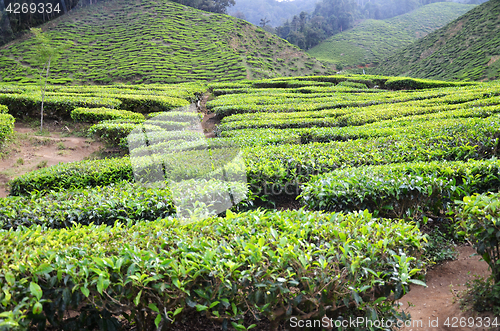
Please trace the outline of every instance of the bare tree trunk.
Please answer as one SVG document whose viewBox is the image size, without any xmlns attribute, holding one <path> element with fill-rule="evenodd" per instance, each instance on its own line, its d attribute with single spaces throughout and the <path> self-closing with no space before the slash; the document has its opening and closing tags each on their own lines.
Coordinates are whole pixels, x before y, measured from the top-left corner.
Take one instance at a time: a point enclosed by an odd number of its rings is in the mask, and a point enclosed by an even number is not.
<svg viewBox="0 0 500 331">
<path fill-rule="evenodd" d="M 49 73 L 50 67 L 50 58 L 49 58 L 47 66 L 46 76 L 44 85 L 42 89 L 42 93 L 41 112 L 41 121 L 40 134 L 42 131 L 43 127 L 43 123 L 44 105 L 44 100 L 46 87 Z"/>
</svg>

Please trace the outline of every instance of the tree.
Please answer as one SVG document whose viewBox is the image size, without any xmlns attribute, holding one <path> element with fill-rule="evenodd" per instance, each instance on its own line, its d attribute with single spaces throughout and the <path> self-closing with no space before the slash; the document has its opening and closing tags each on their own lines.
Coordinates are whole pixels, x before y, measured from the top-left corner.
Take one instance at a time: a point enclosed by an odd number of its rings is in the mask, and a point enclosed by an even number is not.
<svg viewBox="0 0 500 331">
<path fill-rule="evenodd" d="M 268 17 L 263 18 L 260 20 L 260 24 L 259 25 L 263 28 L 265 28 L 268 23 L 270 23 L 270 19 L 269 21 L 267 18 Z"/>
<path fill-rule="evenodd" d="M 40 78 L 41 100 L 41 122 L 40 131 L 42 131 L 43 127 L 44 103 L 46 88 L 50 70 L 51 63 L 53 63 L 60 54 L 72 44 L 68 42 L 64 44 L 57 46 L 54 45 L 51 39 L 47 34 L 42 32 L 41 28 L 32 28 L 29 30 L 33 33 L 36 44 L 35 48 L 36 54 L 35 63 L 41 67 L 39 72 Z"/>
<path fill-rule="evenodd" d="M 175 2 L 188 6 L 198 9 L 211 12 L 226 14 L 227 12 L 227 7 L 235 5 L 235 0 L 172 0 Z"/>
</svg>

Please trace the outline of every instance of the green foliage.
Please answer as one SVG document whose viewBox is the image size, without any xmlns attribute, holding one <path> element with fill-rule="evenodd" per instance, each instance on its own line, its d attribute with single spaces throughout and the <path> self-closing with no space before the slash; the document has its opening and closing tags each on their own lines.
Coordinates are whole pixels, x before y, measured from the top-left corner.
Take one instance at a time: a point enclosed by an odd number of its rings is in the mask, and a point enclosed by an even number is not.
<svg viewBox="0 0 500 331">
<path fill-rule="evenodd" d="M 301 196 L 305 204 L 311 209 L 331 211 L 342 210 L 362 210 L 367 209 L 377 213 L 383 217 L 414 218 L 421 219 L 425 216 L 434 217 L 444 217 L 450 203 L 474 192 L 484 192 L 500 187 L 500 160 L 488 160 L 486 161 L 452 162 L 408 163 L 348 169 L 340 169 L 328 174 L 324 174 L 314 177 L 305 186 Z"/>
<path fill-rule="evenodd" d="M 114 158 L 109 159 L 86 161 L 59 164 L 55 166 L 39 169 L 17 177 L 9 182 L 11 196 L 29 195 L 33 192 L 44 193 L 51 191 L 61 191 L 71 189 L 77 189 L 98 186 L 105 186 L 122 181 L 132 181 L 134 177 L 129 158 Z"/>
<path fill-rule="evenodd" d="M 15 119 L 12 115 L 3 113 L 0 113 L 0 146 L 4 143 L 5 139 L 11 134 L 13 133 Z"/>
<path fill-rule="evenodd" d="M 45 116 L 57 118 L 69 118 L 70 113 L 74 108 L 81 107 L 93 108 L 102 107 L 112 108 L 117 107 L 121 104 L 120 100 L 102 97 L 97 97 L 57 95 L 47 95 L 44 101 L 44 107 Z M 40 93 L 31 90 L 27 93 L 19 94 L 0 94 L 0 102 L 8 106 L 11 114 L 17 118 L 22 118 L 26 117 L 31 118 L 39 114 L 41 101 Z"/>
<path fill-rule="evenodd" d="M 151 0 L 134 4 L 126 0 L 116 0 L 111 7 L 101 0 L 92 5 L 72 9 L 72 15 L 60 16 L 44 33 L 54 41 L 68 40 L 75 44 L 62 53 L 56 68 L 52 69 L 48 81 L 52 84 L 97 84 L 101 85 L 126 82 L 134 84 L 165 84 L 194 81 L 233 81 L 248 78 L 263 78 L 288 75 L 309 75 L 315 72 L 328 73 L 321 63 L 279 38 L 256 27 L 245 21 L 219 14 L 208 13 L 168 1 L 159 4 Z M 0 82 L 37 83 L 39 65 L 33 60 L 35 43 L 33 38 L 15 40 L 7 49 L 0 50 Z M 289 71 L 288 64 L 295 59 L 300 63 L 313 63 L 312 68 L 305 67 L 296 72 Z M 254 56 L 257 61 L 247 61 L 247 56 Z M 141 111 L 133 108 L 121 107 L 126 110 Z M 124 11 L 128 15 L 126 19 L 122 18 Z M 215 4 L 214 0 L 202 2 Z M 286 59 L 282 64 L 277 58 Z"/>
<path fill-rule="evenodd" d="M 173 109 L 182 107 L 187 106 L 190 104 L 187 100 L 167 96 L 155 95 L 141 95 L 119 94 L 115 95 L 111 94 L 108 96 L 118 99 L 122 102 L 121 104 L 121 108 L 130 111 L 143 113 L 168 111 Z"/>
<path fill-rule="evenodd" d="M 39 224 L 51 228 L 69 227 L 73 224 L 104 224 L 113 225 L 116 221 L 125 222 L 139 220 L 152 220 L 172 214 L 175 210 L 172 201 L 170 191 L 166 189 L 154 189 L 139 185 L 124 182 L 107 187 L 97 187 L 90 189 L 74 189 L 70 191 L 53 192 L 43 195 L 35 194 L 25 197 L 8 197 L 0 201 L 0 227 L 5 229 L 16 228 L 20 226 L 29 226 L 33 224 Z"/>
<path fill-rule="evenodd" d="M 471 281 L 469 281 L 465 284 L 467 288 L 465 291 L 459 294 L 460 302 L 463 309 L 468 309 L 472 308 L 476 311 L 480 312 L 489 311 L 493 312 L 494 316 L 498 316 L 500 313 L 500 285 L 494 281 L 492 274 L 491 276 L 485 279 L 477 276 Z"/>
<path fill-rule="evenodd" d="M 103 121 L 89 128 L 88 133 L 96 137 L 108 146 L 113 147 L 111 146 L 119 147 L 125 150 L 128 148 L 127 137 L 136 129 L 142 128 L 142 132 L 166 131 L 162 128 L 154 125 L 148 124 L 136 123 L 132 121 L 109 120 L 107 121 Z"/>
<path fill-rule="evenodd" d="M 173 0 L 175 2 L 192 7 L 202 10 L 216 13 L 227 14 L 227 7 L 231 6 L 235 4 L 235 0 Z"/>
<path fill-rule="evenodd" d="M 500 261 L 500 193 L 484 193 L 465 197 L 460 201 L 456 201 L 455 214 L 459 222 L 460 228 L 467 237 L 472 241 L 477 252 L 488 264 L 491 268 L 492 274 L 485 279 L 477 278 L 472 281 L 467 283 L 467 291 L 461 295 L 461 303 L 467 306 L 471 306 L 478 311 L 493 311 L 496 317 L 500 312 Z"/>
<path fill-rule="evenodd" d="M 460 225 L 464 232 L 472 241 L 478 253 L 488 264 L 492 271 L 492 277 L 497 287 L 500 283 L 500 197 L 500 193 L 486 193 L 484 194 L 478 194 L 464 197 L 462 201 L 457 201 L 457 207 L 455 213 L 460 221 Z"/>
<path fill-rule="evenodd" d="M 323 62 L 335 64 L 338 70 L 348 67 L 380 62 L 397 50 L 408 45 L 431 32 L 442 27 L 472 9 L 475 6 L 449 2 L 435 2 L 421 7 L 408 13 L 385 20 L 373 19 L 365 20 L 356 25 L 352 29 L 346 30 L 327 39 L 318 45 L 310 49 L 308 53 Z M 372 68 L 368 67 L 366 71 L 371 72 Z"/>
<path fill-rule="evenodd" d="M 4 105 L 0 105 L 0 114 L 5 114 L 9 112 L 9 111 L 8 107 Z"/>
<path fill-rule="evenodd" d="M 424 78 L 454 80 L 493 80 L 499 77 L 500 62 L 497 54 L 500 43 L 500 38 L 497 32 L 500 21 L 500 3 L 496 1 L 487 1 L 444 27 L 431 33 L 425 37 L 408 46 L 403 48 L 383 61 L 381 65 L 370 71 L 390 75 L 401 75 Z"/>
<path fill-rule="evenodd" d="M 442 87 L 463 86 L 463 83 L 455 82 L 447 82 L 432 80 L 427 80 L 411 78 L 403 77 L 395 77 L 397 78 L 392 78 L 386 81 L 384 85 L 386 89 L 395 90 L 423 89 Z"/>
<path fill-rule="evenodd" d="M 93 123 L 106 120 L 121 119 L 141 120 L 145 120 L 144 115 L 128 111 L 122 110 L 113 109 L 105 108 L 83 108 L 79 107 L 74 109 L 71 113 L 71 117 L 74 121 L 79 122 L 86 122 Z"/>
<path fill-rule="evenodd" d="M 441 263 L 447 260 L 454 260 L 458 257 L 458 253 L 455 247 L 455 243 L 445 234 L 440 231 L 438 227 L 437 227 L 432 230 L 427 239 L 428 241 L 425 247 L 425 257 L 430 261 L 434 263 Z"/>
<path fill-rule="evenodd" d="M 339 214 L 312 213 L 300 211 L 229 213 L 226 218 L 210 218 L 186 224 L 177 219 L 170 219 L 115 226 L 76 226 L 62 230 L 51 230 L 40 227 L 22 228 L 2 233 L 0 252 L 4 262 L 0 270 L 2 282 L 0 325 L 45 327 L 48 321 L 54 327 L 66 326 L 70 329 L 80 329 L 91 321 L 120 315 L 145 329 L 168 324 L 180 318 L 191 318 L 200 314 L 225 320 L 245 318 L 245 314 L 283 322 L 294 316 L 301 318 L 325 316 L 352 318 L 360 316 L 396 321 L 395 301 L 408 291 L 410 284 L 422 285 L 419 275 L 423 266 L 420 260 L 422 236 L 416 227 L 401 221 L 374 219 L 369 213 Z M 68 318 L 65 313 L 78 307 L 81 315 Z"/>
</svg>

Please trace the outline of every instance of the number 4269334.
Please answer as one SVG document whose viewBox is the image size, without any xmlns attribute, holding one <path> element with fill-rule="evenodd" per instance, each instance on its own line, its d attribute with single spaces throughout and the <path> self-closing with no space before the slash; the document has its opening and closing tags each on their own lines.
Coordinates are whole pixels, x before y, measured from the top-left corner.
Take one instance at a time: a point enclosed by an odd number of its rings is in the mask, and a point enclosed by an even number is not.
<svg viewBox="0 0 500 331">
<path fill-rule="evenodd" d="M 451 317 L 453 318 L 448 317 L 445 322 L 444 325 L 451 328 L 476 327 L 496 327 L 500 326 L 500 322 L 498 321 L 498 317 L 491 319 L 488 317 L 479 317 L 475 318 L 471 317 L 468 318 L 464 317 L 459 318 L 457 317 Z"/>
<path fill-rule="evenodd" d="M 53 12 L 60 13 L 59 3 L 54 5 L 51 3 L 29 3 L 31 4 L 25 3 L 11 3 L 5 8 L 6 12 L 14 14 L 18 14 L 23 13 L 23 14 L 32 13 L 30 14 L 38 13 L 42 14 L 45 13 L 49 14 Z"/>
</svg>

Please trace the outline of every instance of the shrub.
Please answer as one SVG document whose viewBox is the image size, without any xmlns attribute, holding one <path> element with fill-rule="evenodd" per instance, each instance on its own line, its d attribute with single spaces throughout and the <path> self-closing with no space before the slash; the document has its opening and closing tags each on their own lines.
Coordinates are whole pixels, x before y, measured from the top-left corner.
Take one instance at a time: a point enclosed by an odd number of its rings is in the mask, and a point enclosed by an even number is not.
<svg viewBox="0 0 500 331">
<path fill-rule="evenodd" d="M 392 90 L 417 89 L 426 89 L 442 87 L 451 87 L 471 85 L 475 85 L 477 83 L 457 82 L 452 82 L 440 81 L 423 79 L 400 77 L 395 77 L 387 80 L 384 85 L 384 88 Z"/>
<path fill-rule="evenodd" d="M 173 214 L 175 210 L 173 206 L 170 191 L 166 189 L 152 189 L 147 187 L 126 182 L 122 182 L 112 186 L 79 189 L 49 193 L 44 195 L 36 194 L 26 197 L 8 197 L 0 201 L 0 227 L 6 229 L 39 224 L 51 228 L 57 228 L 68 227 L 75 223 L 87 225 L 91 223 L 112 225 L 117 221 L 153 220 Z"/>
<path fill-rule="evenodd" d="M 203 117 L 202 113 L 187 112 L 179 111 L 171 111 L 167 112 L 161 112 L 151 113 L 147 114 L 147 118 L 151 120 L 164 121 L 189 122 L 194 124 L 200 123 Z"/>
<path fill-rule="evenodd" d="M 419 218 L 424 215 L 433 216 L 443 216 L 451 202 L 473 192 L 483 192 L 500 186 L 500 161 L 496 160 L 486 161 L 452 162 L 410 163 L 396 164 L 348 169 L 339 169 L 327 174 L 316 175 L 304 187 L 301 196 L 305 204 L 311 209 L 331 211 L 344 210 L 362 210 L 367 209 L 385 217 L 400 217 Z"/>
<path fill-rule="evenodd" d="M 128 111 L 114 109 L 104 108 L 83 108 L 79 107 L 74 109 L 71 113 L 71 118 L 75 121 L 80 122 L 84 122 L 95 123 L 100 121 L 109 120 L 119 119 L 132 120 L 145 120 L 144 115 Z"/>
<path fill-rule="evenodd" d="M 161 328 L 177 320 L 202 314 L 213 320 L 242 324 L 246 314 L 258 319 L 266 317 L 277 323 L 292 318 L 318 318 L 322 316 L 354 318 L 361 316 L 396 321 L 395 301 L 408 291 L 411 283 L 422 285 L 417 276 L 423 266 L 419 259 L 422 235 L 415 226 L 401 221 L 374 219 L 369 213 L 337 214 L 310 213 L 301 210 L 278 212 L 255 211 L 241 214 L 228 213 L 227 218 L 210 218 L 186 224 L 176 218 L 149 222 L 138 222 L 129 226 L 77 226 L 62 230 L 51 230 L 40 227 L 23 228 L 3 232 L 0 250 L 3 260 L 0 271 L 3 287 L 0 293 L 0 325 L 45 327 L 47 322 L 58 329 L 64 324 L 67 328 L 82 329 L 82 325 L 107 319 L 110 324 L 120 314 L 145 330 Z M 67 318 L 66 311 L 79 311 L 79 316 Z"/>
<path fill-rule="evenodd" d="M 0 104 L 0 114 L 4 114 L 8 113 L 9 110 L 7 106 L 3 105 Z"/>
<path fill-rule="evenodd" d="M 13 133 L 14 125 L 15 120 L 13 116 L 9 114 L 0 113 L 0 146 L 2 145 L 5 140 L 9 135 Z"/>
<path fill-rule="evenodd" d="M 137 95 L 115 94 L 111 94 L 107 96 L 118 99 L 122 102 L 120 107 L 126 110 L 135 112 L 144 113 L 158 112 L 167 111 L 185 106 L 189 106 L 190 103 L 186 100 L 183 99 L 165 96 L 151 95 Z"/>
<path fill-rule="evenodd" d="M 72 110 L 78 107 L 95 108 L 101 107 L 114 108 L 120 106 L 121 102 L 117 99 L 106 97 L 93 97 L 74 95 L 47 95 L 44 101 L 44 112 L 47 117 L 60 118 L 66 119 L 70 118 L 70 114 Z M 11 114 L 17 118 L 32 117 L 38 116 L 40 111 L 41 96 L 35 91 L 30 91 L 30 93 L 20 94 L 0 94 L 0 103 L 7 105 Z"/>
<path fill-rule="evenodd" d="M 118 147 L 122 149 L 127 150 L 128 146 L 127 141 L 127 137 L 135 130 L 141 128 L 143 132 L 149 132 L 164 131 L 164 129 L 160 127 L 148 124 L 140 124 L 127 121 L 126 122 L 110 120 L 108 121 L 103 121 L 90 127 L 88 131 L 89 135 L 93 135 L 102 141 L 108 146 L 114 147 Z"/>
<path fill-rule="evenodd" d="M 462 234 L 466 235 L 472 242 L 477 252 L 488 264 L 492 272 L 490 276 L 485 279 L 480 278 L 466 284 L 468 289 L 461 296 L 461 303 L 467 305 L 472 305 L 476 310 L 481 311 L 489 310 L 494 312 L 495 317 L 500 313 L 500 206 L 500 193 L 493 193 L 478 194 L 464 197 L 461 201 L 456 201 L 455 213 Z"/>
<path fill-rule="evenodd" d="M 125 180 L 131 182 L 134 178 L 133 173 L 129 158 L 111 158 L 113 159 L 94 160 L 90 160 L 60 164 L 53 166 L 29 172 L 14 179 L 9 182 L 11 196 L 29 195 L 33 192 L 44 193 L 51 191 L 60 191 L 70 189 L 75 189 L 98 186 L 105 186 Z"/>
<path fill-rule="evenodd" d="M 498 193 L 492 193 L 478 194 L 464 197 L 462 201 L 457 201 L 456 215 L 464 232 L 472 241 L 478 253 L 490 266 L 495 284 L 500 286 L 500 192 Z"/>
</svg>

